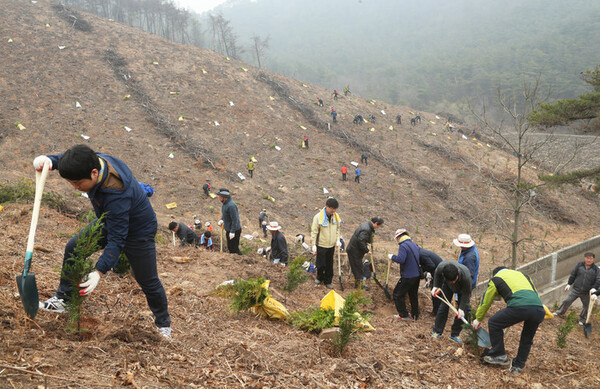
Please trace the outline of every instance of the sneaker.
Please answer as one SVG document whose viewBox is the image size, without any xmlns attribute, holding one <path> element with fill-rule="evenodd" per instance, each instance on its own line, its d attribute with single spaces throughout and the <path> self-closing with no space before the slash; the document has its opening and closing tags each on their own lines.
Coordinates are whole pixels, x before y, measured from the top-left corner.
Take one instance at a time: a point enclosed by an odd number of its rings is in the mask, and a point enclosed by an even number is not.
<svg viewBox="0 0 600 389">
<path fill-rule="evenodd" d="M 393 316 L 398 320 L 403 321 L 412 321 L 413 319 L 410 315 L 405 317 L 398 315 L 397 314 Z"/>
<path fill-rule="evenodd" d="M 457 336 L 451 336 L 453 335 L 449 336 L 450 339 L 458 343 L 462 343 L 463 342 L 462 339 L 461 339 Z"/>
<path fill-rule="evenodd" d="M 317 279 L 315 279 L 314 282 L 316 285 L 319 285 L 323 282 Z"/>
<path fill-rule="evenodd" d="M 432 332 L 431 335 L 431 337 L 436 339 L 441 337 L 441 334 L 436 332 Z"/>
<path fill-rule="evenodd" d="M 287 264 L 283 262 L 279 262 L 280 265 L 284 267 L 288 266 L 287 265 Z"/>
<path fill-rule="evenodd" d="M 578 323 L 579 325 L 583 326 L 584 325 L 584 321 L 583 320 L 579 320 Z"/>
<path fill-rule="evenodd" d="M 506 366 L 510 365 L 511 363 L 507 356 L 508 355 L 490 356 L 488 355 L 483 358 L 483 361 L 489 364 L 492 364 Z"/>
<path fill-rule="evenodd" d="M 325 284 L 326 288 L 330 289 L 334 289 L 333 288 L 332 284 L 326 284 L 326 286 Z"/>
<path fill-rule="evenodd" d="M 278 258 L 275 259 L 271 262 L 274 264 L 280 263 L 280 259 Z"/>
<path fill-rule="evenodd" d="M 158 332 L 165 338 L 169 340 L 173 339 L 172 338 L 171 334 L 172 330 L 171 327 L 157 327 Z"/>
<path fill-rule="evenodd" d="M 67 311 L 66 302 L 65 304 L 64 300 L 59 298 L 55 296 L 52 297 L 44 302 L 39 302 L 39 307 L 40 309 L 56 313 L 63 313 Z"/>
<path fill-rule="evenodd" d="M 521 373 L 523 368 L 521 367 L 517 367 L 512 365 L 512 361 L 511 364 L 509 371 L 511 374 L 518 375 Z"/>
</svg>

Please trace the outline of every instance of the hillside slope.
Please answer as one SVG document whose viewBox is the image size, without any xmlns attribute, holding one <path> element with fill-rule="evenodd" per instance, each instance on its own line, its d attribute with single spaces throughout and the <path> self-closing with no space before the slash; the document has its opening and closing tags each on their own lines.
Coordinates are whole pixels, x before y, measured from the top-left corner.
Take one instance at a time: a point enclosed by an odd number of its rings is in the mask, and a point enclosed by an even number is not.
<svg viewBox="0 0 600 389">
<path fill-rule="evenodd" d="M 416 241 L 450 259 L 458 255 L 449 242 L 460 232 L 469 231 L 477 240 L 485 270 L 507 258 L 507 245 L 493 234 L 505 232 L 499 192 L 485 178 L 491 171 L 511 178 L 512 156 L 483 141 L 444 131 L 442 120 L 423 112 L 423 122 L 413 128 L 406 120 L 416 114 L 408 107 L 397 107 L 351 95 L 334 102 L 328 91 L 224 58 L 209 51 L 175 44 L 116 23 L 80 13 L 77 17 L 90 23 L 91 32 L 80 31 L 60 16 L 74 14 L 46 1 L 31 2 L 0 0 L 4 15 L 0 21 L 2 60 L 0 79 L 0 160 L 3 183 L 33 177 L 31 162 L 35 155 L 60 152 L 72 145 L 86 141 L 93 149 L 118 156 L 130 165 L 139 180 L 156 187 L 152 201 L 159 218 L 162 239 L 159 245 L 160 273 L 170 296 L 175 342 L 158 342 L 136 282 L 112 275 L 90 299 L 90 333 L 87 342 L 64 332 L 64 318 L 40 313 L 31 329 L 25 329 L 19 298 L 15 296 L 14 277 L 20 270 L 29 221 L 29 206 L 4 204 L 0 219 L 5 234 L 2 243 L 0 292 L 7 304 L 0 311 L 3 329 L 1 364 L 28 366 L 83 386 L 125 384 L 128 376 L 146 387 L 191 386 L 367 386 L 446 387 L 448 367 L 458 372 L 465 362 L 446 338 L 438 344 L 429 340 L 430 317 L 409 325 L 409 332 L 390 319 L 394 310 L 375 286 L 370 290 L 376 331 L 352 347 L 346 359 L 332 357 L 326 343 L 286 325 L 230 313 L 224 300 L 207 294 L 219 281 L 268 275 L 275 290 L 283 289 L 285 269 L 272 267 L 253 255 L 238 257 L 170 248 L 165 226 L 172 218 L 191 223 L 194 215 L 214 223 L 219 219 L 219 202 L 201 197 L 201 184 L 210 178 L 214 188 L 230 187 L 240 208 L 245 233 L 254 232 L 259 209 L 264 208 L 283 225 L 287 237 L 306 231 L 313 215 L 324 203 L 323 187 L 340 200 L 346 238 L 360 222 L 378 214 L 387 219 L 376 240 L 376 259 L 383 264 L 384 252 L 396 249 L 390 236 L 397 227 L 407 228 Z M 537 339 L 528 377 L 508 380 L 502 371 L 477 366 L 459 376 L 478 388 L 493 382 L 525 387 L 551 376 L 568 387 L 575 376 L 586 388 L 598 384 L 588 372 L 599 369 L 579 330 L 565 352 L 556 348 L 554 341 L 558 320 L 545 325 Z M 544 211 L 531 214 L 523 232 L 547 241 L 544 248 L 523 251 L 525 260 L 593 235 L 598 222 L 597 199 L 572 188 L 541 191 L 538 198 Z M 45 187 L 66 197 L 74 214 L 59 214 L 44 207 L 38 231 L 34 267 L 42 297 L 51 296 L 66 237 L 78 231 L 77 215 L 89 210 L 89 203 L 54 173 Z M 317 303 L 326 291 L 307 283 L 284 301 L 291 311 Z M 362 151 L 370 155 L 361 183 L 341 182 L 340 166 L 359 160 Z M 5 370 L 0 378 L 25 387 L 40 384 L 19 373 Z M 258 160 L 254 178 L 240 181 L 236 173 L 243 172 L 250 155 Z M 377 115 L 377 124 L 352 125 L 354 114 Z M 331 124 L 328 105 L 334 105 L 339 114 L 337 124 Z M 180 265 L 170 260 L 175 256 L 189 256 L 192 262 Z M 310 138 L 310 149 L 299 147 L 304 134 Z M 536 169 L 524 172 L 529 180 L 536 180 Z M 395 114 L 402 113 L 403 125 L 394 125 Z M 327 102 L 324 108 L 313 104 L 318 96 Z M 430 301 L 424 294 L 421 299 L 425 311 Z M 508 341 L 514 351 L 516 331 Z M 164 205 L 173 202 L 179 205 L 170 211 Z M 395 285 L 397 271 L 389 279 Z M 467 353 L 469 363 L 477 358 Z M 19 131 L 17 121 L 27 128 Z"/>
</svg>

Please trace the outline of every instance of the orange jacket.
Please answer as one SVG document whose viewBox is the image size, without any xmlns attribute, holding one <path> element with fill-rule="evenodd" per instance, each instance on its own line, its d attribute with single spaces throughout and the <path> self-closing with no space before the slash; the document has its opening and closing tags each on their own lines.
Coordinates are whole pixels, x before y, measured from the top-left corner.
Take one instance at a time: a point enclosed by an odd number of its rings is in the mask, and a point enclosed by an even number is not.
<svg viewBox="0 0 600 389">
<path fill-rule="evenodd" d="M 344 174 L 348 173 L 346 172 L 348 171 L 346 166 L 344 166 L 341 168 L 341 172 Z"/>
</svg>

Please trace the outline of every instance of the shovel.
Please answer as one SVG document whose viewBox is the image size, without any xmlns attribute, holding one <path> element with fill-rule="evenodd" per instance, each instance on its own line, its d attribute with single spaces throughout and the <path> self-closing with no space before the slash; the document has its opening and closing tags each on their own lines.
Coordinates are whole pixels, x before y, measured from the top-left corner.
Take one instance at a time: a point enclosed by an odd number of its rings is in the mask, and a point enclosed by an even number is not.
<svg viewBox="0 0 600 389">
<path fill-rule="evenodd" d="M 220 251 L 222 254 L 223 250 L 223 231 L 224 229 L 222 224 L 220 227 Z"/>
<path fill-rule="evenodd" d="M 391 266 L 392 261 L 388 259 L 388 264 L 386 276 L 385 289 L 386 292 L 387 290 L 386 297 L 389 293 L 388 287 L 389 283 L 389 277 Z"/>
<path fill-rule="evenodd" d="M 34 242 L 39 215 L 44 186 L 50 166 L 48 163 L 45 163 L 41 172 L 36 170 L 36 187 L 32 217 L 27 244 L 23 271 L 22 275 L 16 277 L 17 285 L 24 309 L 28 316 L 33 320 L 36 316 L 39 306 L 39 296 L 34 273 L 29 273 L 31 265 L 31 261 L 33 256 Z"/>
<path fill-rule="evenodd" d="M 342 291 L 344 291 L 344 288 L 342 283 L 341 266 L 341 248 L 339 247 L 337 248 L 338 266 L 338 277 L 341 290 Z"/>
<path fill-rule="evenodd" d="M 477 330 L 478 344 L 479 347 L 491 347 L 491 341 L 488 332 L 481 327 Z M 440 289 L 441 297 L 439 294 L 435 296 L 443 302 L 458 316 L 458 311 L 449 301 L 446 297 L 444 293 Z M 464 317 L 460 319 L 468 326 L 472 329 L 474 328 L 472 326 Z"/>
<path fill-rule="evenodd" d="M 371 243 L 370 262 L 371 269 L 373 276 L 373 278 L 376 283 L 384 292 L 389 301 L 390 300 L 393 299 L 392 298 L 388 289 L 383 286 L 377 278 L 376 275 L 375 265 L 373 261 L 373 254 L 374 248 L 373 250 L 373 246 Z"/>
<path fill-rule="evenodd" d="M 590 297 L 590 301 L 588 307 L 588 311 L 586 321 L 584 324 L 583 328 L 585 337 L 588 339 L 592 332 L 592 326 L 590 322 L 589 323 L 594 303 L 595 301 Z"/>
</svg>

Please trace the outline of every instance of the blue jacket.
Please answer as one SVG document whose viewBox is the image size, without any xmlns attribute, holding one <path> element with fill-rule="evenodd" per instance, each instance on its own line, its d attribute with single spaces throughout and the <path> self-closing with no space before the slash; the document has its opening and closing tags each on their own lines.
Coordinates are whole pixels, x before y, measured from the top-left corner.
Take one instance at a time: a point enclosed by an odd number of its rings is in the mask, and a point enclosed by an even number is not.
<svg viewBox="0 0 600 389">
<path fill-rule="evenodd" d="M 241 227 L 238 210 L 237 206 L 234 201 L 229 197 L 222 205 L 222 214 L 221 219 L 223 220 L 223 224 L 225 231 L 230 232 L 235 232 L 242 229 Z"/>
<path fill-rule="evenodd" d="M 468 248 L 461 252 L 459 258 L 458 263 L 462 264 L 467 267 L 471 275 L 472 279 L 472 290 L 476 287 L 477 280 L 479 267 L 479 255 L 477 250 L 475 246 L 471 246 L 473 247 Z"/>
<path fill-rule="evenodd" d="M 356 170 L 355 168 L 355 172 L 356 176 L 360 176 L 361 174 L 361 169 L 357 168 Z"/>
<path fill-rule="evenodd" d="M 154 241 L 157 229 L 157 219 L 146 193 L 139 184 L 126 164 L 117 158 L 104 154 L 96 154 L 106 162 L 105 172 L 100 182 L 93 187 L 91 191 L 87 193 L 97 218 L 106 213 L 104 222 L 107 244 L 97 262 L 95 268 L 103 274 L 115 267 L 124 247 L 131 243 L 140 243 L 150 241 Z M 62 154 L 48 156 L 52 161 L 53 166 L 58 166 L 58 162 Z M 120 181 L 123 185 L 113 185 Z"/>
<path fill-rule="evenodd" d="M 400 264 L 400 270 L 402 278 L 416 278 L 420 277 L 420 273 L 418 268 L 419 254 L 419 249 L 417 245 L 409 239 L 407 239 L 400 243 L 399 244 L 399 249 L 398 254 L 392 256 L 392 261 Z"/>
</svg>

